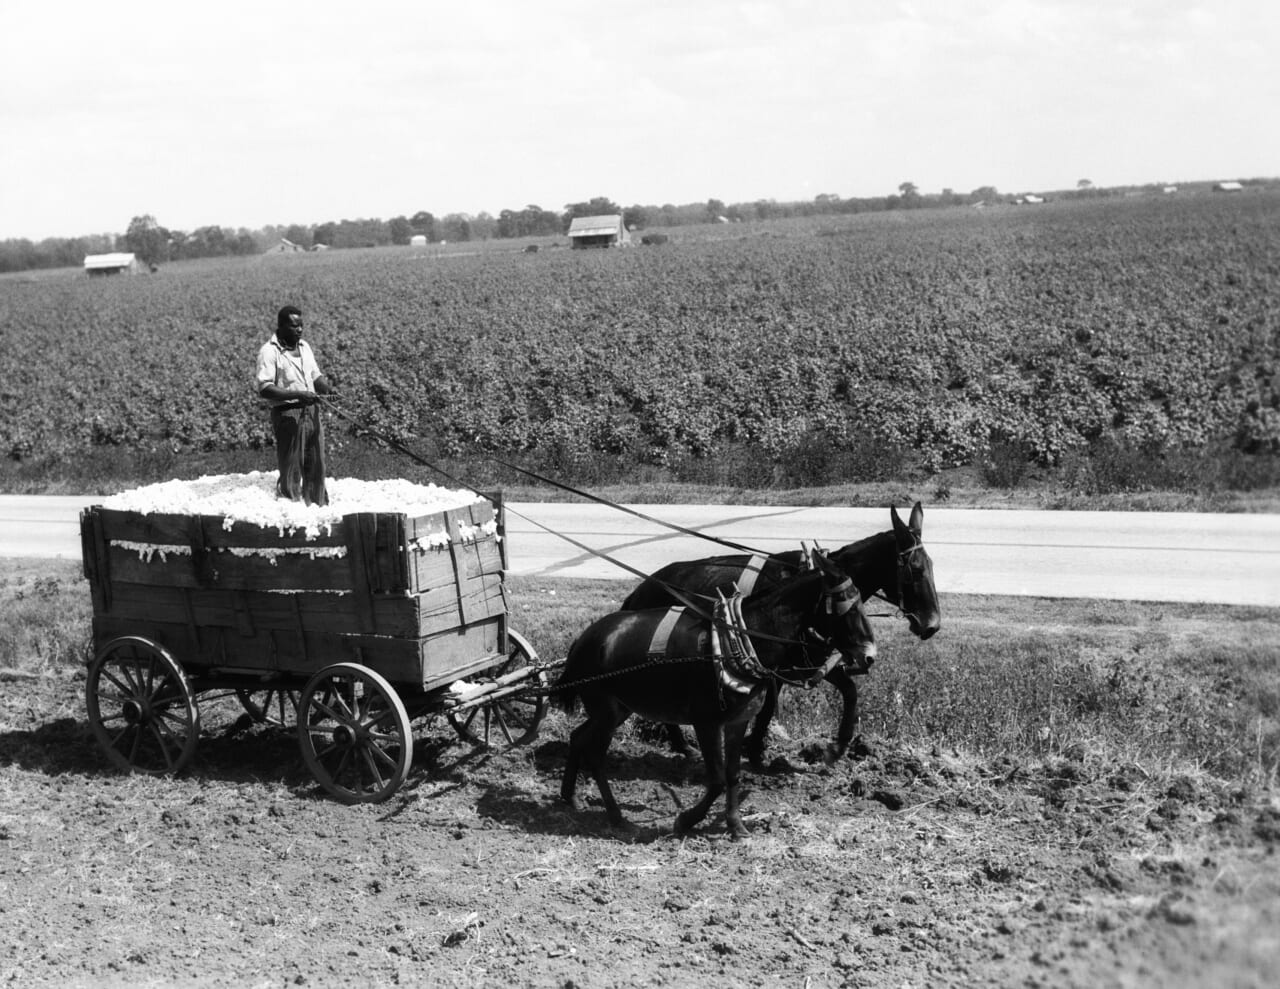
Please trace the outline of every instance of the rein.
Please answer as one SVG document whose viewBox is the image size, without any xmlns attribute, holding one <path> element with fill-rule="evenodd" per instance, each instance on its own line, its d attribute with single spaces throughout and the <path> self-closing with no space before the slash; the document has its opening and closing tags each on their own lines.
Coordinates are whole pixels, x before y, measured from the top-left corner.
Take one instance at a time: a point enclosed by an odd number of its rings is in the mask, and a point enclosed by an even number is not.
<svg viewBox="0 0 1280 989">
<path fill-rule="evenodd" d="M 718 544 L 727 548 L 767 558 L 772 555 L 746 545 L 703 533 L 647 514 L 509 462 L 491 455 L 487 459 L 501 466 L 550 486 L 622 512 L 682 534 Z M 401 453 L 463 488 L 481 494 L 478 490 L 435 464 L 426 460 L 395 439 L 369 426 L 324 397 L 319 395 L 321 403 L 359 429 L 377 438 Z M 574 544 L 613 563 L 610 558 L 588 547 Z M 514 513 L 526 521 L 533 522 L 525 516 Z M 543 526 L 549 532 L 555 535 L 562 535 Z"/>
<path fill-rule="evenodd" d="M 684 534 L 720 544 L 726 547 L 768 559 L 771 555 L 741 544 L 715 537 L 653 517 L 491 456 L 495 463 L 552 486 Z M 692 595 L 677 586 L 658 579 L 607 554 L 570 537 L 504 505 L 504 510 L 545 531 L 644 580 L 655 581 L 695 614 L 712 624 L 718 622 L 712 612 L 695 601 L 694 597 L 711 600 L 703 595 Z M 395 439 L 361 421 L 324 396 L 317 396 L 321 404 L 359 429 L 374 436 L 392 448 L 464 489 L 483 496 L 482 492 L 444 469 L 422 457 Z M 861 599 L 847 576 L 836 588 L 823 594 L 829 613 L 845 614 Z M 765 640 L 798 647 L 808 651 L 809 645 L 803 641 L 737 628 L 721 620 L 723 627 Z M 822 679 L 838 660 L 829 660 L 809 668 L 821 672 L 810 681 L 793 681 L 771 670 L 766 671 L 772 677 L 786 684 L 812 686 Z M 803 632 L 824 645 L 830 642 L 810 627 Z M 705 657 L 690 657 L 689 662 Z"/>
</svg>

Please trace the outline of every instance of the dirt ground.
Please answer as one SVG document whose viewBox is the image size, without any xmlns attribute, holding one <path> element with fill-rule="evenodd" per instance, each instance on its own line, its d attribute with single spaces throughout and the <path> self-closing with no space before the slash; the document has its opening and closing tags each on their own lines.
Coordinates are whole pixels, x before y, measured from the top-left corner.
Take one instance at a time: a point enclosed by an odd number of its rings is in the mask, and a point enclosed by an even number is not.
<svg viewBox="0 0 1280 989">
<path fill-rule="evenodd" d="M 81 673 L 73 672 L 5 682 L 0 695 L 0 983 L 24 986 L 187 985 L 265 986 L 367 984 L 566 986 L 1264 986 L 1280 971 L 1280 805 L 1203 777 L 1156 777 L 1141 766 L 1103 767 L 1067 760 L 1015 764 L 947 753 L 876 749 L 830 767 L 805 761 L 813 740 L 774 738 L 770 772 L 749 773 L 744 807 L 751 838 L 732 843 L 719 818 L 684 840 L 670 835 L 674 814 L 697 797 L 701 762 L 680 760 L 633 734 L 611 752 L 616 792 L 636 830 L 611 832 L 589 781 L 581 785 L 589 807 L 577 816 L 556 801 L 567 733 L 565 716 L 553 711 L 533 745 L 503 752 L 465 745 L 439 718 L 418 724 L 415 767 L 406 786 L 384 805 L 347 807 L 328 799 L 305 771 L 293 733 L 265 727 L 231 730 L 235 712 L 201 711 L 208 725 L 191 769 L 173 780 L 122 775 L 110 769 L 87 730 Z"/>
</svg>

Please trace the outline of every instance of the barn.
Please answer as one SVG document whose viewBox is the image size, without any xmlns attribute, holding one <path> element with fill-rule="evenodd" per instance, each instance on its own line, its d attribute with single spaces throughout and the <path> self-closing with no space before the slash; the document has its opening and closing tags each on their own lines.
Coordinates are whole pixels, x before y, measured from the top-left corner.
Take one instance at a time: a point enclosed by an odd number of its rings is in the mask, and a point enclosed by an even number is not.
<svg viewBox="0 0 1280 989">
<path fill-rule="evenodd" d="M 1243 190 L 1243 186 L 1241 182 L 1237 181 L 1223 181 L 1217 183 L 1214 187 L 1214 191 L 1227 192 L 1239 192 Z"/>
<path fill-rule="evenodd" d="M 630 246 L 630 236 L 624 226 L 622 216 L 618 214 L 597 216 L 577 217 L 572 220 L 568 233 L 573 248 Z"/>
<path fill-rule="evenodd" d="M 427 239 L 425 235 L 421 234 L 415 234 L 410 237 L 410 246 L 415 247 L 425 247 L 427 244 Z"/>
<path fill-rule="evenodd" d="M 270 254 L 279 253 L 293 253 L 304 252 L 305 248 L 298 244 L 286 238 L 282 237 L 278 244 L 269 249 L 266 253 Z"/>
<path fill-rule="evenodd" d="M 137 274 L 138 266 L 135 254 L 131 252 L 115 252 L 95 255 L 86 255 L 84 262 L 85 272 L 90 276 L 101 276 L 119 274 Z"/>
</svg>

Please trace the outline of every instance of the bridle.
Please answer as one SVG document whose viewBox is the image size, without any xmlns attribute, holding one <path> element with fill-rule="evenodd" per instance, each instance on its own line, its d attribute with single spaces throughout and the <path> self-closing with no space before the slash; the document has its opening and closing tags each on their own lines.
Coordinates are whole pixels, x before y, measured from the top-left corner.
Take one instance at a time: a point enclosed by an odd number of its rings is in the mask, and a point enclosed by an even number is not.
<svg viewBox="0 0 1280 989">
<path fill-rule="evenodd" d="M 811 689 L 823 680 L 837 664 L 844 661 L 844 652 L 832 644 L 832 639 L 818 631 L 811 622 L 805 629 L 804 635 L 813 641 L 812 646 L 808 641 L 801 643 L 807 658 L 814 645 L 824 650 L 828 655 L 822 664 L 811 667 L 813 672 L 805 678 L 794 680 L 775 671 L 770 671 L 770 675 L 780 683 Z M 846 576 L 834 587 L 824 589 L 822 602 L 819 606 L 826 615 L 842 616 L 847 614 L 861 603 L 861 596 L 851 578 Z M 863 673 L 868 668 L 865 662 L 860 667 Z M 852 672 L 859 672 L 850 665 Z"/>
</svg>

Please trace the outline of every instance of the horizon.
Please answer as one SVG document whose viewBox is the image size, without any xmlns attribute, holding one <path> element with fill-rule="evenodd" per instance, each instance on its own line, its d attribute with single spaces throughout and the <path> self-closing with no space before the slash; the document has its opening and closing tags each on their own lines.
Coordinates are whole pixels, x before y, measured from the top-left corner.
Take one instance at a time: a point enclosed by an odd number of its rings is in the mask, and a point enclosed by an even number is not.
<svg viewBox="0 0 1280 989">
<path fill-rule="evenodd" d="M 958 0 L 942 8 L 829 0 L 705 0 L 692 6 L 667 0 L 620 0 L 610 5 L 558 0 L 535 6 L 482 0 L 469 6 L 369 0 L 356 15 L 331 0 L 301 6 L 229 0 L 216 10 L 180 8 L 139 0 L 122 11 L 85 3 L 73 12 L 35 4 L 9 12 L 0 51 L 0 97 L 0 240 L 43 240 L 123 233 L 133 216 L 151 215 L 168 230 L 308 226 L 345 219 L 491 214 L 537 205 L 552 212 L 601 195 L 620 205 L 813 201 L 819 194 L 857 200 L 891 195 L 909 181 L 924 195 L 992 186 L 1007 195 L 1071 190 L 1084 178 L 1100 188 L 1242 180 L 1280 173 L 1280 135 L 1264 124 L 1280 93 L 1271 53 L 1280 39 L 1280 7 L 1251 0 L 1225 0 L 1209 9 L 1188 1 Z"/>
<path fill-rule="evenodd" d="M 1114 186 L 1090 185 L 1091 191 L 1103 193 L 1125 190 L 1148 189 L 1157 186 L 1182 187 L 1213 186 L 1220 182 L 1239 181 L 1247 187 L 1250 183 L 1280 183 L 1280 176 L 1240 176 L 1235 179 L 1220 177 L 1137 183 Z M 38 238 L 0 238 L 0 242 L 28 239 L 37 245 L 45 241 L 109 236 L 115 238 L 125 237 L 127 223 L 118 231 L 96 231 L 71 235 L 54 235 Z M 1026 195 L 1052 196 L 1079 192 L 1078 188 L 1051 189 L 1018 187 L 1017 191 L 996 190 L 1000 197 L 1014 198 Z M 208 224 L 202 226 L 220 226 L 223 230 L 244 231 L 249 233 L 278 232 L 293 224 L 267 222 L 257 227 L 230 227 L 224 224 Z M 748 205 L 761 201 L 772 202 L 784 207 L 807 203 L 813 200 L 784 200 L 773 197 L 761 197 L 748 202 L 721 201 L 729 208 Z M 334 217 L 333 222 L 386 222 L 397 217 L 409 218 L 412 214 L 401 212 L 383 217 Z M 631 207 L 656 208 L 667 204 L 649 203 L 616 203 L 622 213 Z M 882 196 L 856 197 L 840 197 L 840 201 L 884 199 L 899 192 L 895 190 Z M 157 216 L 156 223 L 166 230 L 188 234 L 197 228 L 186 229 L 168 226 Z M 329 220 L 319 221 L 294 221 L 299 226 L 311 231 Z M 677 209 L 703 206 L 704 200 L 688 203 L 672 203 Z M 470 220 L 485 215 L 487 211 L 463 212 L 458 214 Z M 940 195 L 942 191 L 923 190 L 918 193 L 923 197 Z M 427 210 L 437 222 L 450 215 Z M 973 194 L 976 190 L 952 190 L 956 195 L 965 196 Z M 560 214 L 567 212 L 567 207 L 550 211 Z M 660 223 L 648 223 L 648 227 L 662 227 Z M 497 213 L 488 215 L 497 220 Z M 758 222 L 770 222 L 770 217 Z"/>
</svg>

